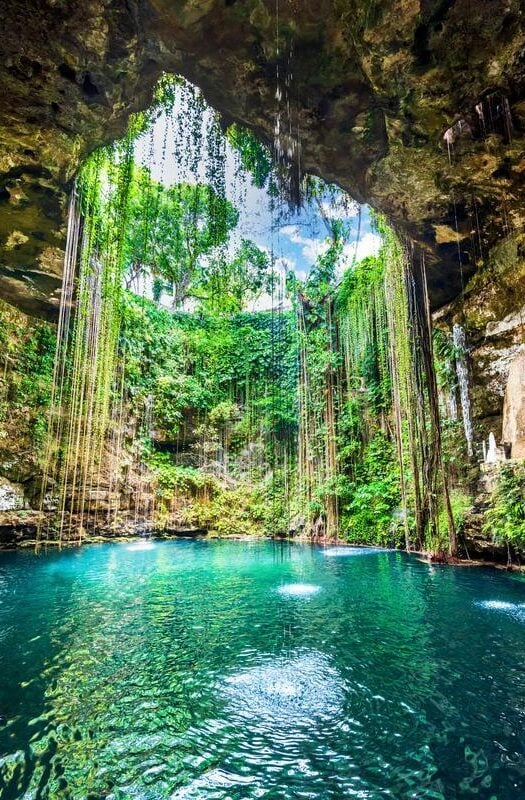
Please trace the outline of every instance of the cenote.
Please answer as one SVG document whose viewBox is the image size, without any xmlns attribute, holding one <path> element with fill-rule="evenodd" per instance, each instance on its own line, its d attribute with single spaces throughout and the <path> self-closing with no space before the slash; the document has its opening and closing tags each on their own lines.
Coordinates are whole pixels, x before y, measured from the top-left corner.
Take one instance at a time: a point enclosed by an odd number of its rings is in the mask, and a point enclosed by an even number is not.
<svg viewBox="0 0 525 800">
<path fill-rule="evenodd" d="M 6 553 L 0 559 L 1 692 L 1 798 L 90 798 L 161 800 L 165 798 L 434 798 L 474 797 L 514 800 L 525 790 L 523 714 L 525 695 L 525 617 L 508 613 L 522 600 L 523 581 L 493 571 L 431 566 L 403 553 L 363 550 L 346 557 L 328 557 L 331 549 L 282 542 L 154 541 L 144 550 L 122 542 L 42 554 Z M 316 592 L 283 594 L 280 587 L 315 586 Z"/>
<path fill-rule="evenodd" d="M 523 800 L 525 794 L 525 18 L 522 0 L 306 0 L 2 0 L 3 41 L 0 62 L 0 800 Z"/>
</svg>

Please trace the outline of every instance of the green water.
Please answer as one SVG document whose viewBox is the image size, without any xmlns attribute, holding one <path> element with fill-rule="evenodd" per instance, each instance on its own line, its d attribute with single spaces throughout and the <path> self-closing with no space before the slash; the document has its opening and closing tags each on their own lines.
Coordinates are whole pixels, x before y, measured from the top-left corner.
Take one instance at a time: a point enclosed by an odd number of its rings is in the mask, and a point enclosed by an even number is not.
<svg viewBox="0 0 525 800">
<path fill-rule="evenodd" d="M 525 604 L 525 583 L 508 575 L 484 570 L 432 567 L 399 553 L 328 550 L 288 544 L 184 541 L 152 543 L 147 549 L 128 544 L 110 544 L 48 554 L 0 553 L 0 798 L 144 799 L 357 798 L 492 798 L 514 800 L 525 797 Z"/>
</svg>

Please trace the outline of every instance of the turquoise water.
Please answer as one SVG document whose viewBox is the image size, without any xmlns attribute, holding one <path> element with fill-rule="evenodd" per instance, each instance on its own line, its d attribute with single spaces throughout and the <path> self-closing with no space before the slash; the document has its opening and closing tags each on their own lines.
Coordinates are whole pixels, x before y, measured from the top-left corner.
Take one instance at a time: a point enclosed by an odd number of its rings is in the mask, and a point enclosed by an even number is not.
<svg viewBox="0 0 525 800">
<path fill-rule="evenodd" d="M 525 797 L 525 583 L 511 576 L 491 571 L 429 566 L 400 553 L 312 548 L 289 544 L 183 541 L 145 544 L 108 544 L 49 554 L 0 553 L 0 798 L 21 798 L 238 800 L 257 798 L 418 798 L 473 798 L 515 800 Z"/>
</svg>

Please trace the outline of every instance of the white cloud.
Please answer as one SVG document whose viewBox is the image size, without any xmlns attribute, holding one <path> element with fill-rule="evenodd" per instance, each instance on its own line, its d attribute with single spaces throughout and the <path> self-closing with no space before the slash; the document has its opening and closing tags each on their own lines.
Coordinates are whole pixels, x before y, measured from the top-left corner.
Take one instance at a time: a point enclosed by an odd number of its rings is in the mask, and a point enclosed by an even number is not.
<svg viewBox="0 0 525 800">
<path fill-rule="evenodd" d="M 359 261 L 368 256 L 373 255 L 377 255 L 381 246 L 381 238 L 376 234 L 369 232 L 359 238 L 359 241 L 355 240 L 346 244 L 343 249 L 343 256 L 341 260 L 341 270 L 344 271 L 354 259 Z M 302 236 L 299 227 L 295 225 L 289 225 L 281 228 L 281 233 L 285 235 L 294 244 L 301 246 L 303 256 L 312 266 L 318 257 L 327 251 L 329 244 L 327 239 L 322 241 L 317 239 Z"/>
<path fill-rule="evenodd" d="M 326 200 L 321 201 L 320 206 L 325 217 L 329 219 L 350 219 L 356 217 L 359 211 L 359 205 L 354 201 L 348 200 L 343 194 L 334 202 Z"/>
<path fill-rule="evenodd" d="M 299 244 L 303 242 L 304 238 L 300 236 L 299 229 L 298 225 L 287 225 L 280 228 L 280 232 L 294 243 Z"/>
<path fill-rule="evenodd" d="M 307 261 L 313 265 L 317 260 L 317 258 L 325 253 L 329 249 L 329 244 L 327 240 L 322 241 L 311 239 L 306 241 L 302 249 L 302 254 Z"/>
<path fill-rule="evenodd" d="M 377 255 L 381 246 L 381 238 L 377 234 L 371 233 L 367 233 L 358 240 L 351 242 L 345 245 L 343 252 L 343 261 L 345 268 L 355 259 L 359 261 L 368 256 L 373 255 Z"/>
<path fill-rule="evenodd" d="M 302 236 L 298 226 L 294 225 L 289 225 L 281 228 L 280 231 L 293 243 L 302 247 L 302 254 L 306 261 L 313 265 L 319 256 L 327 251 L 329 244 L 327 240 L 321 240 L 314 238 Z"/>
<path fill-rule="evenodd" d="M 287 257 L 281 256 L 276 258 L 274 263 L 275 263 L 276 270 L 280 272 L 285 275 L 288 272 L 293 271 L 297 271 L 297 266 L 294 260 Z"/>
</svg>

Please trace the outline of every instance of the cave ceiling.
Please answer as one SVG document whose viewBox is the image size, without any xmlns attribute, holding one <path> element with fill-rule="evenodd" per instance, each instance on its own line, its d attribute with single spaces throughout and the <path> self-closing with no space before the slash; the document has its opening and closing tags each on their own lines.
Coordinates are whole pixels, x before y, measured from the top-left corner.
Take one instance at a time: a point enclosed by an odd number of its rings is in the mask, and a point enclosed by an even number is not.
<svg viewBox="0 0 525 800">
<path fill-rule="evenodd" d="M 385 213 L 418 259 L 424 253 L 432 302 L 435 308 L 454 298 L 497 243 L 511 233 L 521 241 L 525 218 L 525 40 L 522 3 L 518 0 L 302 0 L 126 0 L 33 0 L 4 0 L 0 72 L 0 295 L 31 314 L 51 318 L 57 314 L 66 230 L 67 198 L 76 170 L 89 151 L 124 134 L 130 113 L 148 107 L 156 80 L 165 71 L 182 74 L 201 88 L 210 104 L 220 111 L 226 122 L 240 121 L 269 143 L 273 141 L 277 63 L 285 80 L 294 150 L 304 170 L 339 184 L 357 200 Z"/>
</svg>

